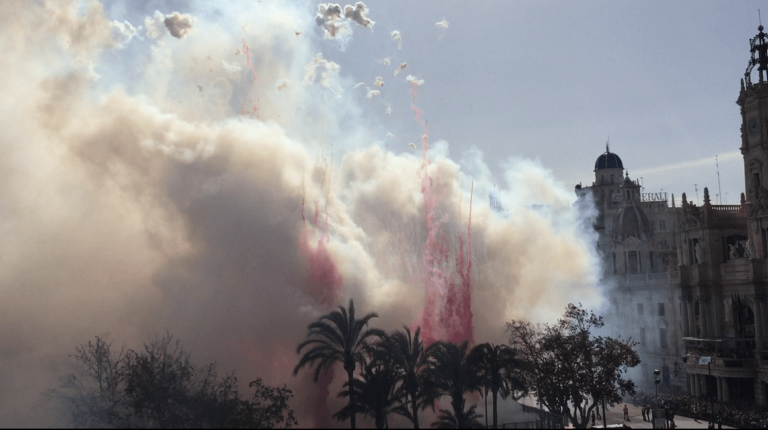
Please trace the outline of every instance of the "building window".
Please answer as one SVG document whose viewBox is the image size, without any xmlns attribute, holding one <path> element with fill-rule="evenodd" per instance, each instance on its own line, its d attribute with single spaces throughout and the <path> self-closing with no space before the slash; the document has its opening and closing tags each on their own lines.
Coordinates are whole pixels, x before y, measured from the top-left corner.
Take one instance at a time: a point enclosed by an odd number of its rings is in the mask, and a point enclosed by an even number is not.
<svg viewBox="0 0 768 430">
<path fill-rule="evenodd" d="M 644 328 L 640 328 L 640 335 L 639 342 L 640 346 L 644 346 L 646 345 L 645 330 Z"/>
<path fill-rule="evenodd" d="M 659 329 L 660 343 L 660 348 L 666 349 L 667 347 L 667 335 L 666 330 L 665 328 L 661 328 Z"/>
<path fill-rule="evenodd" d="M 638 273 L 639 270 L 638 265 L 638 253 L 635 251 L 630 251 L 627 253 L 628 267 L 628 271 L 631 273 Z"/>
<path fill-rule="evenodd" d="M 664 303 L 658 303 L 658 315 L 661 316 L 665 316 L 665 307 Z"/>
<path fill-rule="evenodd" d="M 665 220 L 660 220 L 659 223 L 659 229 L 662 230 L 666 230 L 666 225 Z"/>
<path fill-rule="evenodd" d="M 638 315 L 642 316 L 644 313 L 643 304 L 641 303 L 637 303 L 637 309 Z"/>
</svg>

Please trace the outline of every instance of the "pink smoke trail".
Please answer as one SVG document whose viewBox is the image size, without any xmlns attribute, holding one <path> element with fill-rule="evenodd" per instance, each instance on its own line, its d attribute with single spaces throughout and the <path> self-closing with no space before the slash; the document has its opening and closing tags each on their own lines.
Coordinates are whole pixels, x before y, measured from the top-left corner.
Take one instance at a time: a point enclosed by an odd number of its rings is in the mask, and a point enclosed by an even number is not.
<svg viewBox="0 0 768 430">
<path fill-rule="evenodd" d="M 472 264 L 471 243 L 471 216 L 472 194 L 470 200 L 470 210 L 468 232 L 468 254 L 465 254 L 464 238 L 460 236 L 459 251 L 454 265 L 458 281 L 452 281 L 448 266 L 449 252 L 444 233 L 440 232 L 440 224 L 448 219 L 446 215 L 440 220 L 435 219 L 436 204 L 444 197 L 444 193 L 438 193 L 433 180 L 425 170 L 430 164 L 426 157 L 429 147 L 429 132 L 428 125 L 422 122 L 422 111 L 412 104 L 416 121 L 425 127 L 425 133 L 422 137 L 423 145 L 423 155 L 419 173 L 425 210 L 425 220 L 427 227 L 427 239 L 424 245 L 424 256 L 423 260 L 424 276 L 425 300 L 421 316 L 418 321 L 422 328 L 422 335 L 426 345 L 441 339 L 457 342 L 468 340 L 473 344 L 473 316 L 471 308 L 471 268 Z M 440 187 L 439 177 L 436 185 Z M 412 91 L 416 92 L 413 84 Z"/>
<path fill-rule="evenodd" d="M 250 87 L 245 94 L 250 94 L 251 91 L 255 86 L 258 78 L 250 58 L 250 48 L 246 43 L 244 38 L 242 38 L 243 48 L 243 52 L 246 56 L 246 61 L 248 66 L 251 70 L 253 75 L 253 82 Z M 251 114 L 255 113 L 258 117 L 258 109 L 257 105 L 253 104 L 252 99 L 248 95 L 248 100 L 252 106 L 252 112 L 245 111 L 241 104 L 241 115 L 246 114 Z M 244 106 L 245 101 L 243 101 Z"/>
</svg>

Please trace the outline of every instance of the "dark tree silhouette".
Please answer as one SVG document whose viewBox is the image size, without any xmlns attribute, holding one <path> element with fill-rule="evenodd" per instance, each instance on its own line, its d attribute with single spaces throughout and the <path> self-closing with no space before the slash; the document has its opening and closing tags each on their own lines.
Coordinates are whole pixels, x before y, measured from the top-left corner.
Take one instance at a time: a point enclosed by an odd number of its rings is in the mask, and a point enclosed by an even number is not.
<svg viewBox="0 0 768 430">
<path fill-rule="evenodd" d="M 375 358 L 370 362 L 364 365 L 361 379 L 355 378 L 352 385 L 356 402 L 345 407 L 333 416 L 341 421 L 351 417 L 355 412 L 373 418 L 377 429 L 388 428 L 387 416 L 392 413 L 396 413 L 408 416 L 408 410 L 400 401 L 397 394 L 398 388 L 398 376 L 392 367 L 391 362 Z M 350 397 L 349 383 L 344 383 L 344 389 L 338 397 Z"/>
<path fill-rule="evenodd" d="M 386 336 L 382 330 L 374 328 L 365 329 L 371 319 L 378 317 L 377 313 L 370 313 L 359 319 L 355 319 L 354 300 L 350 299 L 348 312 L 343 306 L 339 306 L 339 310 L 323 316 L 317 321 L 312 323 L 308 326 L 308 339 L 297 346 L 297 355 L 306 347 L 311 347 L 302 357 L 294 369 L 293 375 L 297 375 L 300 369 L 306 366 L 315 366 L 314 380 L 317 381 L 321 371 L 326 371 L 337 362 L 341 362 L 348 377 L 347 385 L 354 387 L 354 372 L 358 363 L 363 364 L 370 338 Z M 349 392 L 349 406 L 355 404 L 355 389 Z M 351 428 L 355 429 L 356 423 L 354 409 L 350 416 Z"/>
<path fill-rule="evenodd" d="M 72 424 L 76 427 L 158 428 L 288 428 L 297 423 L 287 402 L 293 395 L 290 389 L 267 386 L 258 378 L 248 386 L 256 389 L 252 400 L 243 399 L 238 392 L 237 379 L 231 374 L 219 379 L 214 364 L 199 366 L 192 363 L 189 354 L 168 333 L 163 338 L 156 337 L 144 345 L 144 350 L 136 351 L 123 349 L 117 353 L 113 352 L 110 344 L 98 337 L 95 342 L 77 346 L 75 358 L 80 366 L 79 372 L 62 377 L 62 384 L 59 390 L 53 390 L 49 393 L 67 404 Z"/>
<path fill-rule="evenodd" d="M 632 395 L 635 391 L 634 382 L 623 377 L 628 368 L 640 364 L 640 359 L 634 348 L 637 342 L 592 335 L 592 329 L 598 329 L 604 326 L 602 317 L 569 303 L 562 319 L 554 325 L 535 326 L 526 321 L 513 321 L 507 324 L 507 329 L 510 333 L 510 344 L 524 363 L 523 374 L 530 390 L 550 411 L 567 417 L 575 428 L 586 428 L 591 413 L 602 397 L 611 406 L 620 403 L 625 395 Z"/>
<path fill-rule="evenodd" d="M 458 418 L 450 410 L 441 409 L 438 414 L 438 420 L 431 424 L 431 428 L 446 429 L 480 428 L 484 427 L 478 419 L 482 417 L 476 412 L 477 405 L 472 405 L 469 409 Z"/>
<path fill-rule="evenodd" d="M 468 411 L 464 410 L 465 403 L 464 394 L 468 392 L 480 391 L 480 380 L 477 369 L 473 365 L 468 356 L 468 341 L 458 344 L 452 342 L 438 341 L 429 346 L 425 352 L 427 356 L 427 365 L 425 371 L 425 378 L 437 396 L 450 396 L 453 410 L 453 417 L 460 427 L 466 427 L 474 420 L 470 417 L 474 414 L 475 404 Z"/>
<path fill-rule="evenodd" d="M 404 402 L 409 409 L 407 416 L 413 423 L 415 429 L 419 429 L 418 411 L 434 405 L 435 397 L 434 390 L 430 390 L 429 384 L 425 381 L 423 372 L 427 364 L 427 358 L 420 334 L 420 327 L 412 334 L 409 328 L 404 326 L 403 331 L 396 331 L 388 336 L 382 341 L 380 346 L 393 366 L 401 384 L 400 391 Z"/>
<path fill-rule="evenodd" d="M 516 358 L 515 351 L 506 345 L 493 345 L 489 343 L 485 343 L 476 346 L 471 350 L 469 360 L 478 373 L 481 385 L 492 393 L 493 428 L 497 428 L 497 399 L 498 395 L 505 399 L 516 391 L 522 396 L 525 392 L 525 381 L 520 373 L 522 362 Z"/>
</svg>

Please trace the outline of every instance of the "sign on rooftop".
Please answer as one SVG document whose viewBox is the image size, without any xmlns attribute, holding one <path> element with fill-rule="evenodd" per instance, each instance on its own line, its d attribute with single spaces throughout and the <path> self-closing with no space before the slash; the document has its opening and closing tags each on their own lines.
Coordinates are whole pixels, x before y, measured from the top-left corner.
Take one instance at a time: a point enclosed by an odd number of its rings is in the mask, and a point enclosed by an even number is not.
<svg viewBox="0 0 768 430">
<path fill-rule="evenodd" d="M 697 364 L 704 365 L 709 364 L 711 360 L 711 357 L 707 356 L 700 356 L 699 359 L 699 363 Z"/>
<path fill-rule="evenodd" d="M 667 193 L 665 192 L 660 192 L 656 193 L 642 193 L 640 194 L 641 198 L 641 201 L 646 202 L 663 201 L 667 201 Z"/>
</svg>

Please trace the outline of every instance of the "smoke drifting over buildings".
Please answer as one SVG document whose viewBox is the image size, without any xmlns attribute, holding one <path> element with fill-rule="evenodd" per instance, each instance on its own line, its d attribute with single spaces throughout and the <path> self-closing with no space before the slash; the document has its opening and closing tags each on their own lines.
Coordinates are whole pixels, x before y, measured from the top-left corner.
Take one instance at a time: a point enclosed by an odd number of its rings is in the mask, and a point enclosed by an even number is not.
<svg viewBox="0 0 768 430">
<path fill-rule="evenodd" d="M 146 61 L 123 65 L 104 62 L 104 54 L 139 38 L 116 37 L 104 7 L 94 1 L 80 13 L 75 4 L 0 4 L 0 45 L 3 49 L 0 109 L 4 155 L 0 160 L 0 223 L 5 238 L 0 245 L 0 278 L 4 289 L 0 309 L 0 421 L 8 426 L 61 424 L 56 408 L 41 393 L 58 385 L 58 376 L 73 369 L 67 357 L 76 345 L 99 335 L 131 347 L 166 329 L 177 336 L 199 361 L 217 361 L 222 372 L 236 369 L 242 382 L 261 375 L 267 383 L 298 388 L 293 404 L 301 426 L 312 426 L 317 392 L 309 374 L 290 376 L 297 359 L 294 348 L 306 335 L 306 325 L 333 307 L 313 294 L 309 279 L 312 266 L 304 246 L 319 255 L 320 243 L 339 272 L 339 304 L 353 297 L 360 312 L 378 311 L 377 326 L 390 330 L 419 321 L 424 304 L 424 249 L 427 237 L 420 170 L 434 180 L 438 229 L 447 239 L 447 250 L 453 257 L 459 253 L 459 237 L 466 235 L 471 184 L 473 180 L 471 294 L 475 340 L 504 342 L 503 322 L 523 316 L 539 321 L 558 317 L 566 303 L 578 301 L 597 308 L 602 302 L 593 237 L 581 230 L 572 190 L 557 184 L 552 173 L 534 161 L 511 159 L 505 169 L 506 188 L 495 191 L 510 213 L 506 219 L 491 211 L 485 198 L 495 182 L 479 150 L 456 160 L 448 156 L 448 142 L 436 140 L 426 151 L 410 151 L 405 142 L 418 139 L 423 130 L 387 150 L 379 144 L 386 134 L 370 137 L 379 120 L 362 115 L 342 65 L 319 54 L 327 46 L 310 37 L 295 38 L 296 28 L 308 29 L 314 12 L 277 2 L 256 4 L 261 21 L 242 32 L 238 13 L 215 20 L 203 14 L 157 13 L 143 21 L 149 39 L 134 47 Z M 327 37 L 336 37 L 344 26 L 339 5 L 320 5 L 315 20 Z M 402 105 L 388 120 L 413 121 L 411 107 Z M 370 27 L 359 2 L 348 19 Z M 247 42 L 258 82 L 244 55 L 233 55 Z M 385 89 L 407 93 L 412 89 L 400 79 Z M 97 70 L 104 80 L 131 85 L 102 86 L 93 79 Z M 241 105 L 259 101 L 259 111 L 241 113 Z M 211 58 L 211 67 L 193 67 L 195 58 Z M 331 396 L 326 400 L 331 414 L 342 400 Z M 57 16 L 42 27 L 33 25 L 48 16 Z M 166 31 L 179 40 L 161 41 Z M 547 209 L 531 209 L 532 202 Z"/>
</svg>

